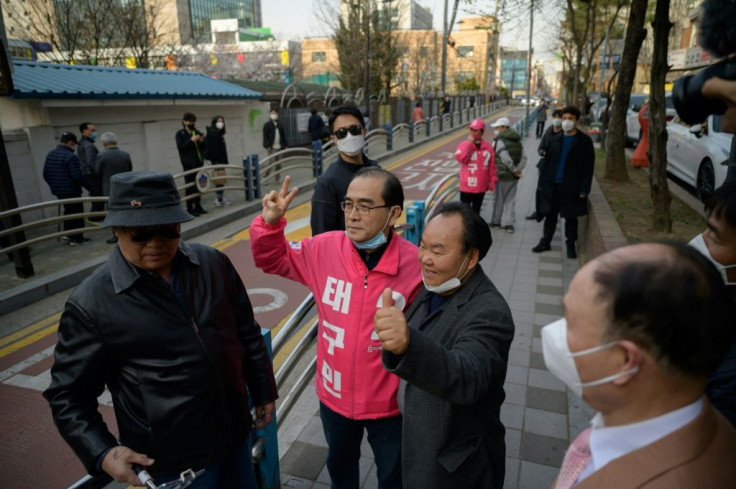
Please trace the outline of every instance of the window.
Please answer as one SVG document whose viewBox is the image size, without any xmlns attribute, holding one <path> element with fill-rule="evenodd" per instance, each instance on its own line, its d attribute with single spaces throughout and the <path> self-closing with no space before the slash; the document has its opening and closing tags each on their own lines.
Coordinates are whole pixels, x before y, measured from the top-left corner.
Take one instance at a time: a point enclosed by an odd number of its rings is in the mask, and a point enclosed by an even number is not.
<svg viewBox="0 0 736 489">
<path fill-rule="evenodd" d="M 409 57 L 409 48 L 406 46 L 396 47 L 396 51 L 399 57 L 405 58 Z"/>
<path fill-rule="evenodd" d="M 474 54 L 474 47 L 472 46 L 458 46 L 457 51 L 458 53 L 458 57 L 465 58 L 472 58 Z"/>
<path fill-rule="evenodd" d="M 419 50 L 419 53 L 420 57 L 425 58 L 428 56 L 428 47 L 426 46 L 421 46 Z"/>
<path fill-rule="evenodd" d="M 326 62 L 326 53 L 324 52 L 313 52 L 312 55 L 312 62 L 316 63 L 319 62 Z"/>
</svg>

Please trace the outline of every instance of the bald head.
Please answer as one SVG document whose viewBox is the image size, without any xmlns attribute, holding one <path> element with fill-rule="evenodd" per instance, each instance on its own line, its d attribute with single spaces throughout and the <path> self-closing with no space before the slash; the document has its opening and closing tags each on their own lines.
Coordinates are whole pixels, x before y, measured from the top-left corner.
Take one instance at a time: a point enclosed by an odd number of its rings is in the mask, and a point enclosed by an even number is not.
<svg viewBox="0 0 736 489">
<path fill-rule="evenodd" d="M 627 339 L 633 341 L 646 350 L 665 368 L 672 368 L 685 375 L 701 377 L 711 374 L 721 361 L 731 343 L 735 316 L 725 285 L 713 265 L 695 249 L 683 243 L 642 244 L 618 248 L 593 260 L 580 270 L 580 274 L 591 277 L 597 299 L 605 303 L 607 319 L 604 336 L 611 339 Z"/>
</svg>

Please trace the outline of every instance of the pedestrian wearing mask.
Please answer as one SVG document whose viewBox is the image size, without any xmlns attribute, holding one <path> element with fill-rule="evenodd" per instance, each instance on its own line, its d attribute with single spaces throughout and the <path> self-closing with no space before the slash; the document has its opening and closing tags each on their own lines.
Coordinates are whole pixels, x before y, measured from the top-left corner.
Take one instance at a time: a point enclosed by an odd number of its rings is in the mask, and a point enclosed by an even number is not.
<svg viewBox="0 0 736 489">
<path fill-rule="evenodd" d="M 98 137 L 98 133 L 94 125 L 89 122 L 84 122 L 79 125 L 79 129 L 81 134 L 77 148 L 77 155 L 81 163 L 82 169 L 85 177 L 91 186 L 89 193 L 89 197 L 98 197 L 103 195 L 101 178 L 95 172 L 99 150 L 94 143 Z M 91 205 L 91 212 L 100 212 L 104 210 L 105 206 L 104 202 L 93 202 Z M 101 221 L 103 217 L 96 216 L 89 219 L 92 221 Z"/>
<path fill-rule="evenodd" d="M 495 190 L 498 179 L 494 152 L 492 146 L 486 141 L 482 139 L 486 123 L 481 119 L 476 119 L 470 122 L 468 138 L 460 143 L 455 153 L 455 158 L 460 164 L 460 200 L 473 209 L 476 213 L 480 213 L 481 206 L 486 192 Z"/>
<path fill-rule="evenodd" d="M 312 198 L 312 208 L 310 222 L 313 236 L 329 231 L 339 230 L 345 231 L 345 221 L 344 214 L 340 206 L 346 194 L 349 185 L 355 175 L 361 168 L 379 165 L 364 154 L 366 129 L 364 119 L 360 110 L 353 106 L 344 106 L 334 109 L 329 118 L 328 125 L 333 143 L 337 146 L 339 152 L 337 160 L 318 178 Z"/>
<path fill-rule="evenodd" d="M 561 118 L 562 114 L 562 109 L 555 109 L 552 113 L 552 125 L 545 130 L 538 147 L 538 153 L 541 158 L 537 165 L 537 169 L 540 171 L 544 163 L 544 158 L 546 154 L 548 146 L 555 135 L 562 131 L 562 122 Z M 537 209 L 537 203 L 539 191 L 539 178 L 535 187 L 537 190 L 533 195 L 532 208 L 535 210 L 525 218 L 528 220 L 535 220 L 540 221 L 544 219 L 544 216 L 539 213 Z"/>
<path fill-rule="evenodd" d="M 204 163 L 204 154 L 206 146 L 204 135 L 195 127 L 196 123 L 196 116 L 192 113 L 186 112 L 182 118 L 182 128 L 175 135 L 175 139 L 183 170 L 190 170 L 202 167 Z M 195 185 L 196 173 L 192 173 L 185 176 L 185 182 L 192 185 L 186 188 L 185 192 L 186 196 L 195 196 L 186 200 L 187 211 L 195 217 L 208 212 L 201 206 L 201 197 Z"/>
<path fill-rule="evenodd" d="M 510 122 L 508 118 L 502 117 L 492 125 L 498 135 L 494 140 L 494 152 L 497 158 L 496 163 L 498 170 L 498 182 L 497 189 L 494 193 L 493 215 L 491 222 L 491 226 L 502 227 L 509 233 L 515 233 L 515 205 L 518 182 L 526 165 L 527 157 L 523 149 L 520 135 L 514 128 L 510 127 Z"/>
<path fill-rule="evenodd" d="M 539 177 L 540 197 L 539 212 L 545 216 L 543 236 L 537 246 L 532 249 L 533 253 L 538 253 L 551 250 L 551 241 L 557 226 L 558 215 L 565 219 L 565 233 L 567 257 L 572 259 L 577 258 L 576 244 L 578 229 L 578 217 L 587 214 L 587 199 L 590 192 L 593 174 L 595 156 L 592 141 L 586 134 L 576 128 L 580 115 L 580 110 L 573 106 L 567 106 L 562 111 L 562 131 L 554 136 L 549 145 Z"/>
<path fill-rule="evenodd" d="M 206 143 L 206 156 L 210 161 L 212 165 L 229 165 L 228 161 L 227 148 L 224 136 L 226 132 L 224 117 L 218 115 L 213 118 L 211 125 L 207 128 Z M 215 207 L 221 207 L 230 203 L 224 196 L 224 191 L 218 189 L 216 192 Z M 215 182 L 220 177 L 226 177 L 226 170 L 222 168 L 215 171 Z M 221 183 L 216 183 L 216 188 L 221 188 L 225 185 Z"/>
<path fill-rule="evenodd" d="M 278 109 L 274 108 L 270 110 L 270 120 L 263 124 L 263 146 L 267 151 L 269 156 L 276 154 L 287 148 L 288 145 L 283 125 L 279 123 L 279 113 Z M 281 164 L 277 162 L 274 166 L 274 178 L 276 183 L 280 182 L 280 178 Z M 261 175 L 265 178 L 270 174 L 270 168 Z M 274 163 L 280 160 L 280 156 L 275 156 L 272 160 Z"/>
</svg>

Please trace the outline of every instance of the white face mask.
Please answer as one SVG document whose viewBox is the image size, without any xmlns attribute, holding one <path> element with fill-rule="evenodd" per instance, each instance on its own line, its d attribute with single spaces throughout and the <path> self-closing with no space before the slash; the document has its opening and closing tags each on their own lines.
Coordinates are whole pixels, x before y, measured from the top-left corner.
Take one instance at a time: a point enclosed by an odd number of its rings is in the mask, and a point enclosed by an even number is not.
<svg viewBox="0 0 736 489">
<path fill-rule="evenodd" d="M 574 129 L 575 125 L 575 122 L 570 120 L 562 120 L 561 124 L 564 131 L 568 132 Z"/>
<path fill-rule="evenodd" d="M 553 126 L 558 127 L 560 127 L 562 123 L 562 120 L 558 118 L 553 118 L 552 121 Z"/>
<path fill-rule="evenodd" d="M 224 122 L 217 122 L 215 126 L 219 130 L 223 129 L 225 126 Z"/>
<path fill-rule="evenodd" d="M 725 266 L 713 259 L 708 249 L 703 237 L 703 234 L 699 234 L 689 242 L 689 245 L 696 249 L 713 263 L 718 270 L 724 282 L 727 286 L 736 285 L 736 282 L 729 281 L 727 273 L 728 269 L 736 268 L 736 264 Z"/>
<path fill-rule="evenodd" d="M 278 114 L 274 113 L 273 112 L 270 116 L 271 120 L 275 121 L 278 120 Z"/>
<path fill-rule="evenodd" d="M 566 384 L 569 389 L 582 399 L 583 388 L 609 383 L 621 377 L 638 372 L 639 366 L 595 381 L 581 382 L 574 358 L 605 350 L 619 344 L 615 341 L 572 353 L 569 349 L 567 338 L 567 321 L 563 318 L 542 328 L 541 333 L 542 338 L 543 356 L 547 367 L 550 372 Z"/>
<path fill-rule="evenodd" d="M 361 153 L 365 145 L 365 140 L 364 135 L 360 134 L 356 136 L 348 133 L 346 137 L 342 139 L 337 139 L 337 147 L 340 152 L 348 156 L 355 156 Z"/>
<path fill-rule="evenodd" d="M 427 284 L 422 274 L 422 278 L 425 288 L 429 291 L 438 294 L 442 294 L 448 292 L 457 288 L 462 285 L 461 281 L 464 276 L 468 273 L 468 269 L 461 277 L 457 277 L 457 275 L 460 271 L 464 265 L 469 255 L 466 255 L 457 272 L 456 276 L 439 285 L 433 286 Z"/>
</svg>

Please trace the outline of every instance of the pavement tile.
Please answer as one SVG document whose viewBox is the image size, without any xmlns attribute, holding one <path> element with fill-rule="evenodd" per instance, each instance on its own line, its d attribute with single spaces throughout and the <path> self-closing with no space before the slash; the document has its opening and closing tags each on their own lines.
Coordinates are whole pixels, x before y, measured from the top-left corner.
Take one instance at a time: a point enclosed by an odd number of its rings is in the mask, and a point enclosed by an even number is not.
<svg viewBox="0 0 736 489">
<path fill-rule="evenodd" d="M 511 295 L 511 300 L 508 301 L 508 304 L 512 311 L 529 312 L 535 312 L 535 301 L 533 297 L 531 297 L 528 299 L 521 299 Z"/>
<path fill-rule="evenodd" d="M 540 338 L 533 338 L 532 341 L 532 345 L 531 350 L 532 352 L 536 352 L 541 354 L 543 351 L 542 343 Z"/>
<path fill-rule="evenodd" d="M 567 394 L 559 391 L 535 387 L 526 387 L 525 395 L 526 407 L 537 409 L 544 410 L 566 415 L 568 412 L 568 403 Z"/>
<path fill-rule="evenodd" d="M 506 462 L 505 477 L 504 488 L 511 489 L 516 488 L 518 483 L 520 463 L 519 459 L 506 456 Z"/>
<path fill-rule="evenodd" d="M 557 304 L 540 304 L 539 302 L 535 303 L 535 308 L 536 316 L 543 315 L 562 317 L 564 314 L 564 308 L 561 303 Z"/>
<path fill-rule="evenodd" d="M 526 406 L 527 386 L 513 383 L 509 383 L 508 377 L 504 385 L 504 389 L 506 396 L 504 402 L 520 406 Z M 565 405 L 566 410 L 567 405 Z M 567 401 L 565 398 L 565 402 Z"/>
<path fill-rule="evenodd" d="M 522 385 L 526 385 L 527 381 L 528 373 L 529 369 L 525 367 L 515 366 L 509 365 L 507 368 L 506 383 L 510 383 Z"/>
<path fill-rule="evenodd" d="M 522 460 L 520 466 L 519 480 L 517 489 L 545 489 L 550 487 L 556 478 L 560 469 Z"/>
<path fill-rule="evenodd" d="M 530 367 L 530 355 L 529 351 L 525 350 L 520 350 L 511 348 L 509 352 L 509 356 L 508 365 L 514 365 L 524 367 Z"/>
<path fill-rule="evenodd" d="M 299 435 L 297 439 L 301 442 L 316 446 L 320 446 L 326 448 L 328 447 L 324 434 L 324 432 L 319 415 L 312 417 L 307 424 L 304 429 Z"/>
<path fill-rule="evenodd" d="M 503 403 L 501 407 L 500 412 L 500 418 L 503 425 L 507 428 L 522 430 L 524 409 L 523 407 Z"/>
<path fill-rule="evenodd" d="M 295 440 L 280 462 L 280 470 L 288 474 L 294 475 L 298 477 L 313 481 L 317 478 L 326 461 L 327 455 L 327 448 L 309 444 Z"/>
<path fill-rule="evenodd" d="M 562 311 L 562 307 L 560 305 L 560 314 L 552 314 L 537 312 L 535 313 L 533 324 L 538 325 L 546 325 L 558 320 L 564 315 L 564 311 Z M 546 311 L 550 310 L 542 305 L 537 305 L 537 311 L 541 309 Z"/>
<path fill-rule="evenodd" d="M 526 431 L 522 433 L 521 442 L 521 459 L 524 461 L 532 462 L 558 469 L 561 465 L 566 451 L 569 445 L 567 440 L 531 433 Z M 550 487 L 548 486 L 539 486 L 542 487 Z"/>
<path fill-rule="evenodd" d="M 532 368 L 542 370 L 547 370 L 546 364 L 545 364 L 543 355 L 542 353 L 532 352 L 529 358 L 529 366 Z"/>
<path fill-rule="evenodd" d="M 537 304 L 558 305 L 562 305 L 562 295 L 541 293 L 537 292 L 535 296 L 535 301 Z"/>
<path fill-rule="evenodd" d="M 562 278 L 562 270 L 560 265 L 560 270 L 545 270 L 540 268 L 539 273 L 539 277 L 545 277 Z"/>
<path fill-rule="evenodd" d="M 505 435 L 506 451 L 506 457 L 509 457 L 517 459 L 520 457 L 520 453 L 521 439 L 522 431 L 515 429 L 506 429 Z"/>
<path fill-rule="evenodd" d="M 540 285 L 559 286 L 563 286 L 562 278 L 544 277 L 540 277 L 536 282 Z"/>
<path fill-rule="evenodd" d="M 537 285 L 537 292 L 540 293 L 557 295 L 562 297 L 564 293 L 564 288 L 561 286 Z"/>
<path fill-rule="evenodd" d="M 566 392 L 566 388 L 565 384 L 552 375 L 549 371 L 530 368 L 529 371 L 529 380 L 528 385 L 534 387 L 538 387 L 562 392 Z"/>
<path fill-rule="evenodd" d="M 563 439 L 567 439 L 568 434 L 567 423 L 568 421 L 566 413 L 562 414 L 541 409 L 529 408 L 528 406 L 525 410 L 524 421 L 524 431 L 537 434 Z"/>
<path fill-rule="evenodd" d="M 538 268 L 540 271 L 543 270 L 562 271 L 562 267 L 561 263 L 551 262 L 545 262 L 539 264 Z"/>
</svg>

